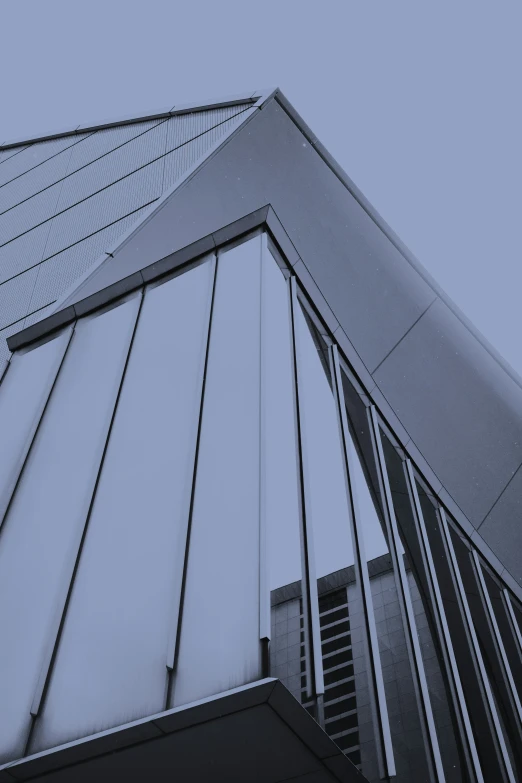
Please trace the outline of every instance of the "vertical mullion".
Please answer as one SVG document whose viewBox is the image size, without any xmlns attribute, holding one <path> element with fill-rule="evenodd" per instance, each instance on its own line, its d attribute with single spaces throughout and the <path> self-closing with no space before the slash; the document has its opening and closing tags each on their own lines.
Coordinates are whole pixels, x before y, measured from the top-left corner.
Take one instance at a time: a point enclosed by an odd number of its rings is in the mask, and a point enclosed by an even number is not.
<svg viewBox="0 0 522 783">
<path fill-rule="evenodd" d="M 478 667 L 481 685 L 486 698 L 490 718 L 493 724 L 496 739 L 499 750 L 500 764 L 504 766 L 505 779 L 512 783 L 517 783 L 510 761 L 489 680 L 480 648 L 459 567 L 444 509 L 439 506 L 439 514 L 441 522 L 441 529 L 449 564 L 456 587 L 463 615 L 472 644 L 472 651 Z"/>
<path fill-rule="evenodd" d="M 265 309 L 267 305 L 264 268 L 266 263 L 271 262 L 268 254 L 267 235 L 263 231 L 261 238 L 260 289 L 260 313 L 259 360 L 259 634 L 262 647 L 263 676 L 269 676 L 269 652 L 268 647 L 271 635 L 271 625 L 270 588 L 268 578 L 267 528 L 266 509 L 266 456 L 265 437 L 266 423 L 265 406 L 266 402 L 265 381 L 266 358 L 265 353 L 265 342 L 263 334 L 265 319 Z"/>
<path fill-rule="evenodd" d="M 140 301 L 137 309 L 124 363 L 105 438 L 92 491 L 90 495 L 83 525 L 79 527 L 71 547 L 71 556 L 70 567 L 66 573 L 60 598 L 57 602 L 57 609 L 51 624 L 45 653 L 30 711 L 33 720 L 38 717 L 48 684 L 59 643 L 83 548 L 105 459 L 122 389 L 143 304 L 144 294 L 143 289 L 140 293 Z M 27 741 L 27 749 L 31 743 L 32 728 Z"/>
<path fill-rule="evenodd" d="M 413 515 L 423 560 L 423 566 L 428 579 L 428 583 L 432 605 L 435 610 L 434 617 L 450 685 L 454 711 L 457 716 L 461 741 L 465 752 L 466 763 L 471 779 L 480 783 L 484 781 L 459 673 L 439 586 L 437 574 L 429 543 L 424 519 L 418 494 L 411 461 L 407 459 L 405 463 L 408 487 L 411 494 Z"/>
<path fill-rule="evenodd" d="M 307 482 L 304 449 L 304 435 L 302 423 L 301 400 L 301 373 L 299 367 L 299 346 L 297 316 L 298 301 L 297 296 L 297 286 L 295 277 L 291 276 L 289 280 L 290 315 L 293 387 L 294 391 L 294 411 L 297 455 L 297 471 L 300 521 L 302 566 L 302 588 L 305 643 L 307 650 L 307 657 L 310 662 L 310 675 L 307 679 L 307 697 L 319 697 L 318 704 L 324 693 L 324 685 L 317 586 L 313 554 L 313 538 L 307 514 L 309 491 L 306 486 Z"/>
<path fill-rule="evenodd" d="M 381 778 L 396 776 L 395 762 L 380 658 L 367 561 L 365 553 L 363 528 L 352 478 L 355 472 L 355 456 L 349 432 L 337 345 L 330 346 L 330 357 L 332 372 L 332 378 L 343 456 L 343 464 L 348 502 L 350 511 L 350 529 L 353 547 L 356 582 L 360 587 L 363 602 L 366 642 L 369 651 L 371 680 L 370 692 L 372 697 L 376 728 L 378 735 L 377 741 L 379 772 Z"/>
<path fill-rule="evenodd" d="M 174 678 L 180 647 L 184 600 L 188 565 L 191 531 L 196 485 L 197 467 L 201 437 L 203 413 L 207 375 L 216 287 L 218 264 L 218 258 L 215 254 L 211 262 L 213 266 L 207 314 L 206 335 L 206 341 L 199 380 L 199 409 L 195 427 L 193 446 L 188 462 L 192 465 L 192 479 L 188 484 L 185 505 L 186 511 L 185 516 L 186 522 L 185 547 L 182 553 L 183 563 L 179 578 L 179 592 L 173 589 L 173 599 L 174 603 L 169 635 L 166 663 L 168 674 L 168 682 L 166 698 L 166 706 L 168 710 L 174 684 Z"/>
<path fill-rule="evenodd" d="M 413 672 L 418 698 L 422 731 L 425 737 L 428 765 L 432 780 L 443 783 L 445 778 L 428 689 L 416 627 L 415 619 L 403 557 L 400 552 L 400 538 L 391 494 L 375 406 L 370 406 L 370 420 L 379 473 L 383 491 L 383 504 L 388 535 L 388 542 L 393 563 L 402 616 Z"/>
<path fill-rule="evenodd" d="M 477 582 L 484 609 L 495 645 L 496 650 L 506 682 L 508 694 L 512 704 L 512 709 L 515 715 L 518 719 L 518 724 L 517 728 L 520 735 L 521 725 L 522 727 L 522 707 L 502 638 L 487 587 L 479 558 L 477 552 L 473 549 L 471 553 L 471 557 L 475 578 Z"/>
<path fill-rule="evenodd" d="M 510 594 L 507 588 L 502 588 L 501 593 L 506 612 L 514 639 L 516 644 L 518 653 L 522 662 L 522 634 L 515 615 Z"/>
<path fill-rule="evenodd" d="M 11 485 L 6 487 L 6 492 L 0 499 L 0 533 L 9 510 L 29 457 L 33 444 L 36 440 L 37 434 L 59 374 L 74 333 L 75 323 L 67 329 L 69 329 L 69 336 L 65 343 L 62 353 L 57 360 L 55 366 L 55 370 L 52 374 L 46 392 L 43 396 L 40 407 L 35 418 L 34 423 L 18 461 L 12 480 Z M 3 379 L 11 364 L 11 359 L 4 369 L 1 380 Z"/>
</svg>

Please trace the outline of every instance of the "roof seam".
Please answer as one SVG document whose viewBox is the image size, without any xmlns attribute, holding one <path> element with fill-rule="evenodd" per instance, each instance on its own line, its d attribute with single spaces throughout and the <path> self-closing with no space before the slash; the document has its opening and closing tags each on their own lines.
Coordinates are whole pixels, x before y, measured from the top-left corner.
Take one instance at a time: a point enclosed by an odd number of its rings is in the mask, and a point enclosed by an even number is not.
<svg viewBox="0 0 522 783">
<path fill-rule="evenodd" d="M 38 308 L 31 312 L 27 313 L 20 318 L 4 326 L 0 327 L 0 334 L 5 330 L 13 326 L 38 312 L 43 309 L 54 303 L 56 299 Z"/>
<path fill-rule="evenodd" d="M 94 134 L 92 133 L 86 134 L 84 138 L 80 138 L 76 141 L 59 151 L 45 159 L 23 172 L 14 177 L 10 180 L 8 180 L 0 185 L 0 190 L 8 185 L 24 176 L 30 172 L 33 171 L 59 155 L 66 152 L 71 150 L 75 146 L 88 138 Z M 23 149 L 30 149 L 27 147 Z M 32 195 L 38 195 L 36 193 Z"/>
<path fill-rule="evenodd" d="M 378 370 L 396 349 L 410 333 L 438 299 L 438 296 L 435 294 L 434 298 L 429 304 L 415 320 L 388 352 L 386 354 L 377 365 L 370 373 L 372 378 Z"/>
<path fill-rule="evenodd" d="M 477 534 L 497 504 L 500 500 L 515 477 L 522 467 L 522 461 L 515 470 L 507 482 L 490 508 L 486 513 L 483 518 L 481 522 L 476 529 Z"/>
<path fill-rule="evenodd" d="M 111 154 L 126 145 L 132 142 L 158 127 L 163 123 L 159 122 L 129 139 L 114 147 L 80 167 L 58 179 L 39 191 L 37 191 L 21 201 L 13 205 L 0 213 L 0 217 L 8 212 L 42 193 L 66 179 L 81 171 L 96 162 Z M 28 173 L 36 168 L 36 166 L 14 178 L 0 187 L 7 185 Z M 78 143 L 85 141 L 92 136 L 95 132 L 78 141 Z M 41 165 L 52 158 L 44 160 Z M 67 148 L 62 151 L 66 151 L 71 148 Z"/>
<path fill-rule="evenodd" d="M 97 230 L 83 237 L 79 240 L 52 254 L 42 259 L 38 262 L 0 283 L 1 286 L 19 277 L 46 262 L 75 246 L 106 229 L 125 219 L 156 202 L 159 198 L 156 198 L 140 206 L 128 213 Z M 113 254 L 105 253 L 109 255 Z"/>
<path fill-rule="evenodd" d="M 35 278 L 30 298 L 28 307 L 31 308 L 37 287 L 41 272 L 41 262 L 36 269 Z M 40 263 L 45 257 L 53 225 L 53 221 L 50 221 L 40 259 Z M 53 219 L 59 204 L 61 196 L 64 186 L 64 182 L 62 181 L 59 186 L 54 203 L 53 215 Z M 70 145 L 66 148 L 69 152 L 65 171 L 67 172 L 69 169 L 73 153 L 73 147 L 76 145 Z"/>
<path fill-rule="evenodd" d="M 202 158 L 198 159 L 188 171 L 157 199 L 159 202 L 149 214 L 144 216 L 129 232 L 126 236 L 118 240 L 118 245 L 113 249 L 118 250 L 139 230 L 165 205 L 174 192 L 178 192 L 182 187 L 186 186 L 201 168 L 206 165 L 215 154 L 230 142 L 237 132 L 243 129 L 254 117 L 256 113 L 252 113 L 249 117 L 222 139 L 218 139 Z M 58 304 L 53 314 L 58 313 L 60 309 L 67 306 L 68 301 L 75 291 L 80 291 L 89 279 L 93 278 L 98 274 L 101 264 L 96 263 L 86 278 L 81 278 L 69 292 L 58 300 Z M 272 97 L 273 93 L 268 96 L 260 96 L 259 100 L 244 111 L 229 119 L 245 114 L 251 109 L 262 109 L 265 101 Z"/>
<path fill-rule="evenodd" d="M 19 234 L 0 245 L 0 249 L 48 222 L 90 199 L 147 167 L 163 159 L 168 155 L 173 153 L 192 142 L 200 138 L 226 122 L 228 122 L 246 111 L 244 110 L 206 130 L 167 152 L 162 154 L 142 165 L 120 178 L 115 180 L 97 191 L 67 207 L 59 212 L 49 217 L 25 231 Z M 64 177 L 61 182 L 68 177 Z"/>
<path fill-rule="evenodd" d="M 19 150 L 3 160 L 0 161 L 0 165 L 1 165 L 14 157 L 22 152 L 26 149 L 32 145 L 23 145 L 20 150 Z M 9 148 L 4 148 L 0 146 L 0 152 L 3 151 Z"/>
</svg>

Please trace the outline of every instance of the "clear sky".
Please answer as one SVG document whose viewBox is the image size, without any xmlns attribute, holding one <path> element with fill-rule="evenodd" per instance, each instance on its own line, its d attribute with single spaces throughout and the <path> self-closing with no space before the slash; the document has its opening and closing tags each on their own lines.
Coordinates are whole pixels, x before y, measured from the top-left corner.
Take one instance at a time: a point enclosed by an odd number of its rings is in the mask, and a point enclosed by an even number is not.
<svg viewBox="0 0 522 783">
<path fill-rule="evenodd" d="M 520 237 L 522 162 L 521 144 L 522 4 L 519 0 L 409 0 L 322 0 L 235 1 L 97 0 L 82 3 L 60 0 L 29 0 L 25 3 L 3 1 L 0 11 L 0 141 L 87 121 L 94 122 L 119 115 L 278 85 L 363 192 L 458 305 L 508 361 L 522 375 L 521 326 L 522 255 Z"/>
</svg>

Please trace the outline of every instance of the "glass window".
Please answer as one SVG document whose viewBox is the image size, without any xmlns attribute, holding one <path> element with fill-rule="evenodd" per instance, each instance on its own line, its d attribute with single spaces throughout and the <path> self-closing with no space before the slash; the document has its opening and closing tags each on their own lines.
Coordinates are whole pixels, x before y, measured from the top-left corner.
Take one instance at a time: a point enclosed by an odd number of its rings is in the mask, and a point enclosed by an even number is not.
<svg viewBox="0 0 522 783">
<path fill-rule="evenodd" d="M 299 360 L 305 476 L 305 494 L 315 556 L 324 685 L 324 723 L 326 731 L 370 781 L 380 780 L 376 741 L 381 732 L 375 697 L 375 683 L 369 655 L 368 626 L 354 557 L 352 524 L 345 461 L 340 434 L 340 425 L 330 368 L 331 356 L 325 340 L 309 315 L 299 309 L 297 317 L 299 342 Z M 357 463 L 358 476 L 351 476 L 357 504 L 368 536 L 372 561 L 378 560 L 386 549 L 381 529 L 372 502 L 367 494 L 361 494 L 358 485 L 362 474 Z"/>
<path fill-rule="evenodd" d="M 502 589 L 491 575 L 485 567 L 482 571 L 491 606 L 501 639 L 503 645 L 507 663 L 510 669 L 512 677 L 512 684 L 515 690 L 519 700 L 522 699 L 522 660 L 521 651 L 518 645 L 518 640 L 513 631 L 510 621 L 506 600 L 502 593 Z"/>
<path fill-rule="evenodd" d="M 386 435 L 381 432 L 382 441 L 395 515 L 405 552 L 404 560 L 420 650 L 438 742 L 446 779 L 448 783 L 460 783 L 463 779 L 458 746 L 456 741 L 457 729 L 447 695 L 444 667 L 436 630 L 436 616 L 432 602 L 430 582 L 420 544 L 412 507 L 413 498 L 409 489 L 406 476 L 406 465 Z"/>
<path fill-rule="evenodd" d="M 459 595 L 459 590 L 454 573 L 452 563 L 442 530 L 437 501 L 417 479 L 416 484 L 430 550 L 438 580 L 441 597 L 466 707 L 473 734 L 476 751 L 485 780 L 502 779 L 502 764 L 499 759 L 486 696 L 482 683 L 480 670 L 475 651 L 474 643 L 467 630 L 466 618 Z"/>
<path fill-rule="evenodd" d="M 504 749 L 500 746 L 497 752 L 503 757 L 507 751 L 513 769 L 517 769 L 515 762 L 522 758 L 519 733 L 505 675 L 483 599 L 469 545 L 462 535 L 450 523 L 449 530 L 467 600 L 490 687 L 501 729 L 500 741 L 503 737 Z M 519 774 L 522 774 L 522 769 L 518 769 Z M 490 733 L 494 733 L 491 726 Z"/>
<path fill-rule="evenodd" d="M 361 512 L 364 542 L 368 566 L 377 635 L 396 771 L 397 781 L 403 783 L 429 779 L 427 758 L 416 687 L 412 671 L 411 651 L 404 623 L 404 612 L 398 573 L 395 572 L 392 555 L 389 549 L 381 502 L 381 489 L 377 481 L 377 472 L 373 454 L 373 446 L 364 413 L 352 392 L 347 397 L 347 412 L 355 410 L 356 415 L 351 420 L 351 431 L 355 452 L 358 458 L 354 471 L 353 480 Z M 398 557 L 404 557 L 404 550 L 399 543 Z M 348 383 L 347 377 L 344 386 Z"/>
</svg>

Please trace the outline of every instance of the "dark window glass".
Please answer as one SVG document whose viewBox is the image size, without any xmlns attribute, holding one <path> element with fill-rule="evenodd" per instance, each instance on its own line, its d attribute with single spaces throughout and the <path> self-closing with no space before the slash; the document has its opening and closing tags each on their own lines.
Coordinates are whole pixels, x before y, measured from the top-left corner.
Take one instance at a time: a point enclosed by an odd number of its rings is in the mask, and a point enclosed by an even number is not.
<svg viewBox="0 0 522 783">
<path fill-rule="evenodd" d="M 325 717 L 326 719 L 341 715 L 342 713 L 351 711 L 356 709 L 356 700 L 354 696 L 348 696 L 325 706 Z"/>
<path fill-rule="evenodd" d="M 456 740 L 457 733 L 453 713 L 448 702 L 446 676 L 436 631 L 427 574 L 416 527 L 412 503 L 413 499 L 408 486 L 405 463 L 385 434 L 381 433 L 382 442 L 394 509 L 404 551 L 403 555 L 409 590 L 415 621 L 415 628 L 420 648 L 422 664 L 424 669 L 438 742 L 446 779 L 450 783 L 460 783 L 462 776 L 459 752 Z M 409 715 L 409 726 L 412 721 Z"/>
</svg>

